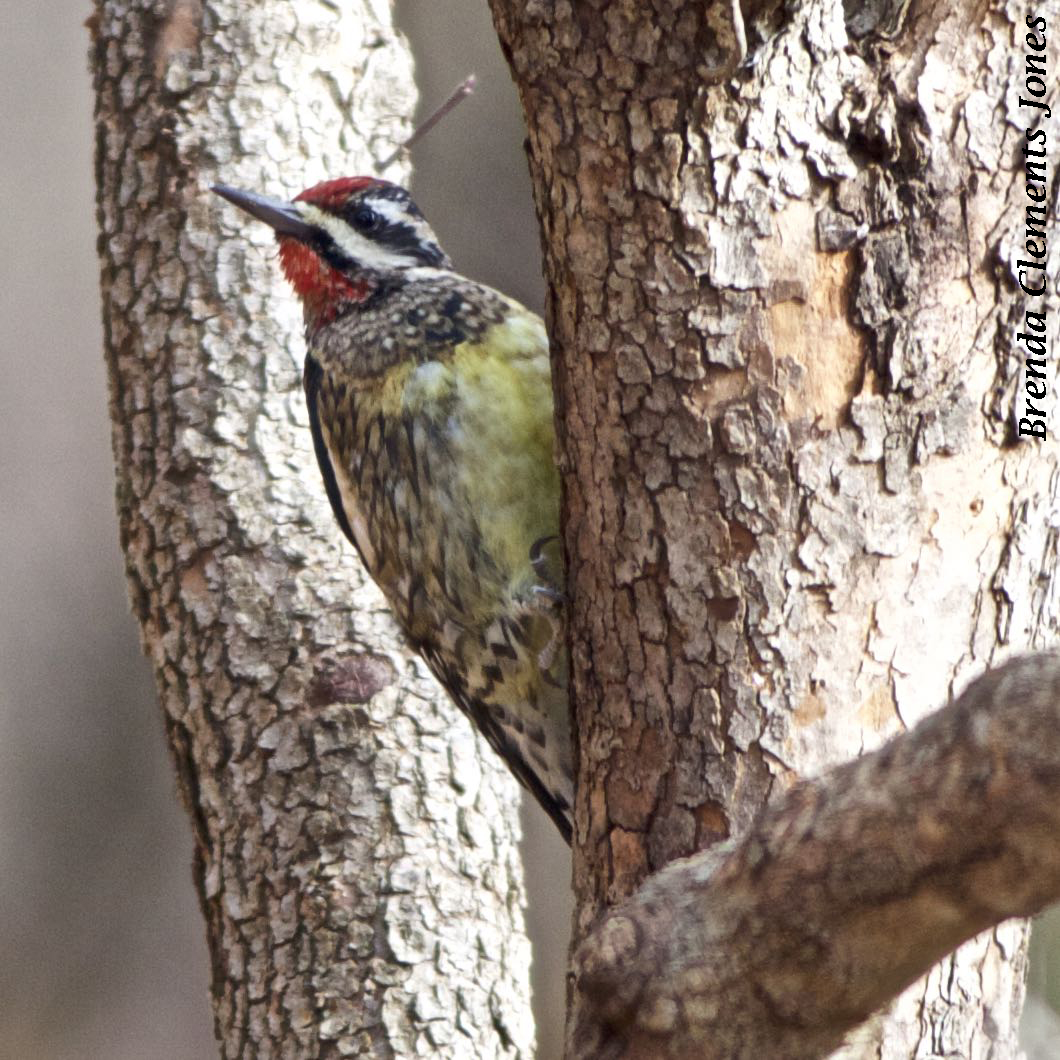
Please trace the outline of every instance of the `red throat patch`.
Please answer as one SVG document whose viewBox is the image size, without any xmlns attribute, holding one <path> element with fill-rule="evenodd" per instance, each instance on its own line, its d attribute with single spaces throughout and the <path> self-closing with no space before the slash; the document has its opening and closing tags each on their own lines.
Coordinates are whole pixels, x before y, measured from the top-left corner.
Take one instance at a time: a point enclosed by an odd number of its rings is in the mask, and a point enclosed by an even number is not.
<svg viewBox="0 0 1060 1060">
<path fill-rule="evenodd" d="M 282 269 L 286 277 L 305 306 L 308 324 L 313 327 L 327 323 L 334 318 L 342 306 L 365 301 L 373 287 L 367 280 L 348 276 L 330 266 L 308 246 L 290 237 L 281 237 L 278 242 Z"/>
<path fill-rule="evenodd" d="M 364 301 L 374 288 L 367 279 L 348 276 L 333 268 L 308 246 L 292 238 L 279 237 L 281 265 L 286 276 L 305 306 L 308 325 L 313 328 L 333 320 L 343 306 Z M 307 188 L 295 197 L 295 201 L 307 202 L 323 210 L 338 212 L 344 208 L 352 195 L 369 187 L 386 186 L 387 182 L 372 177 L 358 176 L 328 180 Z"/>
</svg>

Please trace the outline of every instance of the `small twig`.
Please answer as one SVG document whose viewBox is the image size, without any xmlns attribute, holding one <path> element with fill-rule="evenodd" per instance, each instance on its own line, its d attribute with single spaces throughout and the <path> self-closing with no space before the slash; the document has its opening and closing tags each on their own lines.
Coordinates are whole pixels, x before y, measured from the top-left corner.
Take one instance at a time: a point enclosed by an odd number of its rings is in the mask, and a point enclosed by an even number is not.
<svg viewBox="0 0 1060 1060">
<path fill-rule="evenodd" d="M 461 102 L 474 91 L 477 77 L 473 74 L 467 77 L 450 95 L 443 104 L 415 129 L 411 136 L 407 139 L 389 156 L 379 164 L 379 169 L 384 170 L 400 156 L 401 152 L 409 148 L 420 139 Z"/>
</svg>

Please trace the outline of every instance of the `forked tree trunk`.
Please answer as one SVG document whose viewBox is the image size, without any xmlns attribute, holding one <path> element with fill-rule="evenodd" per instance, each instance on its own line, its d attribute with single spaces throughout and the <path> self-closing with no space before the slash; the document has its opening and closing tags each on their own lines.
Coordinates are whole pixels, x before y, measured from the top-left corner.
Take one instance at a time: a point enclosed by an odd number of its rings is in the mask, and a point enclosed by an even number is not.
<svg viewBox="0 0 1060 1060">
<path fill-rule="evenodd" d="M 531 1056 L 527 941 L 523 932 L 515 784 L 403 650 L 376 590 L 368 584 L 333 524 L 313 457 L 300 383 L 301 323 L 276 266 L 270 233 L 238 217 L 207 190 L 213 180 L 288 195 L 324 177 L 370 171 L 406 132 L 413 105 L 410 59 L 383 5 L 367 0 L 331 4 L 218 0 L 101 0 L 93 20 L 101 269 L 122 543 L 145 649 L 153 660 L 168 734 L 196 839 L 195 879 L 207 924 L 216 1028 L 223 1056 Z"/>
<path fill-rule="evenodd" d="M 730 5 L 674 0 L 490 0 L 527 116 L 531 168 L 543 231 L 563 467 L 572 610 L 573 689 L 581 744 L 575 867 L 578 936 L 662 865 L 745 831 L 766 802 L 803 777 L 876 746 L 925 717 L 972 677 L 1017 651 L 1055 646 L 1060 616 L 1056 571 L 1060 497 L 1055 396 L 1046 441 L 1018 437 L 1027 353 L 1016 340 L 1027 309 L 1047 313 L 1054 378 L 1057 310 L 1054 252 L 1047 297 L 1031 300 L 1016 287 L 1016 260 L 1025 256 L 1025 130 L 1040 125 L 1056 144 L 1057 120 L 1017 103 L 1025 88 L 1025 17 L 1045 15 L 1049 98 L 1055 109 L 1059 5 L 843 4 L 836 0 Z M 849 1048 L 853 1056 L 1016 1056 L 1027 928 L 1013 921 L 975 938 L 917 982 Z M 659 997 L 621 977 L 656 942 L 643 929 L 678 921 L 660 909 L 595 932 L 592 973 L 610 967 L 594 999 L 608 1018 L 587 1038 L 576 1010 L 572 1055 L 689 1056 L 671 1042 L 722 1003 L 703 986 L 719 969 L 689 970 L 685 995 Z M 917 860 L 916 839 L 956 825 L 926 814 L 915 829 L 872 836 L 881 887 Z M 821 995 L 786 1010 L 762 952 L 761 1025 L 794 1026 L 830 1001 Z M 717 1034 L 698 1056 L 819 1055 L 746 1044 Z M 918 774 L 915 755 L 895 754 L 909 777 L 926 786 L 947 778 Z M 847 852 L 839 843 L 818 853 L 841 874 Z M 798 940 L 806 909 L 778 908 Z M 717 1024 L 743 1027 L 749 1012 L 720 1013 Z M 807 953 L 828 951 L 826 932 L 806 941 Z M 896 919 L 890 934 L 920 930 L 914 918 Z M 880 821 L 896 809 L 880 789 Z M 923 756 L 924 769 L 957 761 L 944 757 Z"/>
</svg>

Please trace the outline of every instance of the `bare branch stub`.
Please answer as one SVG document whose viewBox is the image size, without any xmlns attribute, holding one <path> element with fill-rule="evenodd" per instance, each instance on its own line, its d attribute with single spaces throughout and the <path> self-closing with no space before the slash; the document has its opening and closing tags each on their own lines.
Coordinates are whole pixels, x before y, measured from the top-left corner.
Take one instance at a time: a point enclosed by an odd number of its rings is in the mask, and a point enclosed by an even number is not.
<svg viewBox="0 0 1060 1060">
<path fill-rule="evenodd" d="M 960 943 L 1007 918 L 1032 915 L 1060 897 L 1060 655 L 1035 655 L 1014 660 L 974 681 L 956 701 L 877 751 L 794 788 L 761 816 L 748 834 L 704 854 L 674 864 L 649 879 L 634 897 L 607 915 L 584 943 L 575 960 L 581 1017 L 575 1031 L 576 1055 L 623 1056 L 822 1056 L 842 1042 L 842 1037 Z"/>
<path fill-rule="evenodd" d="M 398 146 L 396 150 L 379 164 L 379 170 L 383 171 L 396 161 L 404 151 L 409 149 L 450 113 L 474 91 L 476 84 L 476 76 L 471 74 L 453 90 L 445 102 L 417 127 L 409 137 Z"/>
</svg>

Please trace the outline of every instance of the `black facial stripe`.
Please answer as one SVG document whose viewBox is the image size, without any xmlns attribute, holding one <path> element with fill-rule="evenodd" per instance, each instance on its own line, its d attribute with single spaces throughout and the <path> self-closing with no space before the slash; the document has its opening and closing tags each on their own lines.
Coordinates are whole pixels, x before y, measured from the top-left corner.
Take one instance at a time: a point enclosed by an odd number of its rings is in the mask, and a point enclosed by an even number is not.
<svg viewBox="0 0 1060 1060">
<path fill-rule="evenodd" d="M 357 267 L 358 263 L 340 247 L 329 233 L 317 227 L 314 232 L 314 237 L 310 245 L 313 250 L 331 267 L 341 271 L 346 271 Z"/>
<path fill-rule="evenodd" d="M 397 253 L 404 254 L 426 265 L 438 265 L 442 260 L 443 254 L 436 245 L 423 242 L 413 227 L 401 222 L 388 222 L 378 232 L 373 234 L 373 241 Z"/>
</svg>

